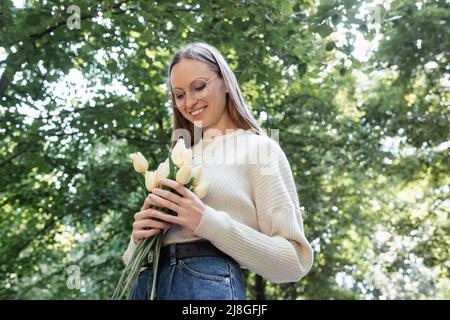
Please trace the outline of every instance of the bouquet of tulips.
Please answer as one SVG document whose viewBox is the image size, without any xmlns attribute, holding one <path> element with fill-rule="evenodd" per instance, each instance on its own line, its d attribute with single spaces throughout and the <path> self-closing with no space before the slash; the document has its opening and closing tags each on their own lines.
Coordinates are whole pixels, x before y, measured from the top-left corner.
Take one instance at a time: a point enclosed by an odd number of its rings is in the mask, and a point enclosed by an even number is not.
<svg viewBox="0 0 450 320">
<path fill-rule="evenodd" d="M 197 166 L 193 168 L 192 149 L 185 147 L 183 139 L 179 139 L 173 149 L 170 156 L 162 163 L 158 167 L 156 171 L 148 171 L 149 166 L 145 157 L 139 152 L 130 155 L 135 171 L 143 176 L 144 183 L 138 173 L 136 176 L 144 190 L 145 196 L 155 187 L 168 190 L 176 194 L 182 196 L 170 187 L 159 184 L 161 179 L 166 179 L 175 180 L 196 194 L 199 198 L 203 198 L 206 194 L 210 183 L 206 180 L 201 181 L 202 171 L 202 166 Z M 131 258 L 123 271 L 118 284 L 113 295 L 112 299 L 120 299 L 126 296 L 127 292 L 129 291 L 136 280 L 141 268 L 147 263 L 153 262 L 153 280 L 150 300 L 156 299 L 157 293 L 157 276 L 159 256 L 163 238 L 167 230 L 165 230 L 155 236 L 141 240 L 138 244 Z M 151 207 L 171 215 L 177 215 L 177 213 L 167 208 Z"/>
</svg>

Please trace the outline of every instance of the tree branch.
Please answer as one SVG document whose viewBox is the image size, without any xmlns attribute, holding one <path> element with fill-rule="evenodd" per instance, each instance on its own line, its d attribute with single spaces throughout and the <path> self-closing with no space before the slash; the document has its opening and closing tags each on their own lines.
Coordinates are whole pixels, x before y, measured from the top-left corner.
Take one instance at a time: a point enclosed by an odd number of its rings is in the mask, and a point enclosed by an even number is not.
<svg viewBox="0 0 450 320">
<path fill-rule="evenodd" d="M 67 24 L 67 20 L 64 20 L 49 28 L 39 33 L 30 34 L 29 39 L 34 43 L 35 40 L 42 38 L 42 37 Z M 132 1 L 134 0 L 125 0 L 116 4 L 110 8 L 102 11 L 106 11 L 113 10 L 119 8 L 122 4 L 127 3 Z M 91 19 L 97 16 L 97 12 L 93 14 L 79 17 L 81 21 Z M 127 11 L 120 10 L 122 11 L 113 12 L 112 14 L 120 14 L 125 12 Z M 10 47 L 20 42 L 21 40 L 18 41 L 9 45 Z"/>
<path fill-rule="evenodd" d="M 11 155 L 10 156 L 5 158 L 1 161 L 0 162 L 0 167 L 1 167 L 9 162 L 10 162 L 16 158 L 20 155 L 27 152 L 31 150 L 35 150 L 38 148 L 34 148 L 30 149 L 26 147 L 16 153 Z"/>
<path fill-rule="evenodd" d="M 6 70 L 5 70 L 2 75 L 0 79 L 0 97 L 4 96 L 3 95 L 4 90 L 5 91 L 7 83 L 6 72 Z"/>
</svg>

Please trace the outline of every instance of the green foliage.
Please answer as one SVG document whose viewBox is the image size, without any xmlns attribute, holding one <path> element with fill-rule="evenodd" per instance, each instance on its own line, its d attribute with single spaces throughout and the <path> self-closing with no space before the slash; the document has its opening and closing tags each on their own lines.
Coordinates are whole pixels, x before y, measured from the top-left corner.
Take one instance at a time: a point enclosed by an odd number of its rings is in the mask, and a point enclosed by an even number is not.
<svg viewBox="0 0 450 320">
<path fill-rule="evenodd" d="M 172 116 L 165 87 L 170 56 L 185 43 L 200 40 L 210 43 L 221 51 L 234 70 L 251 110 L 264 129 L 280 129 L 280 144 L 289 159 L 297 186 L 304 216 L 305 232 L 315 250 L 315 261 L 311 272 L 298 283 L 276 285 L 245 271 L 248 298 L 287 299 L 449 298 L 449 164 L 449 11 L 445 1 L 393 1 L 390 7 L 382 7 L 379 26 L 361 8 L 371 2 L 349 1 L 281 1 L 265 0 L 236 2 L 199 0 L 175 3 L 168 1 L 77 1 L 81 15 L 81 28 L 70 30 L 65 23 L 69 17 L 66 1 L 26 1 L 25 8 L 14 8 L 12 1 L 3 1 L 0 8 L 0 182 L 0 234 L 0 297 L 10 299 L 109 299 L 123 269 L 121 257 L 129 241 L 133 216 L 142 202 L 142 194 L 128 162 L 128 154 L 139 150 L 151 156 L 150 166 L 154 167 L 166 158 L 170 144 Z M 367 61 L 358 61 L 352 54 L 356 32 L 361 32 L 367 40 L 379 39 L 378 49 Z M 82 288 L 74 289 L 68 284 L 70 266 L 79 267 Z M 337 30 L 345 37 L 342 45 L 334 36 Z"/>
</svg>

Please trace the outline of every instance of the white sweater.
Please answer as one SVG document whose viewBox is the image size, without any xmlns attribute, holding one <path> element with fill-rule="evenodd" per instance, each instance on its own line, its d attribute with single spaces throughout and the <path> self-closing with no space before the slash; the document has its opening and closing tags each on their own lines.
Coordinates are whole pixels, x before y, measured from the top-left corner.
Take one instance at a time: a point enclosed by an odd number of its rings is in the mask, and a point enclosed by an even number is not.
<svg viewBox="0 0 450 320">
<path fill-rule="evenodd" d="M 203 139 L 193 147 L 194 165 L 201 164 L 203 168 L 202 180 L 207 178 L 211 183 L 209 190 L 202 200 L 206 208 L 199 225 L 194 232 L 176 225 L 172 226 L 164 238 L 163 245 L 206 239 L 238 262 L 241 267 L 254 272 L 275 283 L 297 282 L 310 270 L 313 260 L 313 251 L 305 236 L 297 191 L 289 162 L 279 144 L 265 134 L 258 135 L 249 130 L 239 129 L 234 132 L 208 139 Z M 136 247 L 132 238 L 122 260 L 127 264 Z"/>
</svg>

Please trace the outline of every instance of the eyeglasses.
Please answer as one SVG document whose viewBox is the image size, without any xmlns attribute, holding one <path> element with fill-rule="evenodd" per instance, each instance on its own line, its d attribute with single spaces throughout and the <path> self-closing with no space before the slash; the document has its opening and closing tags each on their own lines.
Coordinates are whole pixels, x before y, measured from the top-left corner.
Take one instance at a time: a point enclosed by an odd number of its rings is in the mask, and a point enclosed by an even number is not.
<svg viewBox="0 0 450 320">
<path fill-rule="evenodd" d="M 190 86 L 191 90 L 189 91 L 185 91 L 178 89 L 173 90 L 173 94 L 176 105 L 179 108 L 184 106 L 186 102 L 186 97 L 187 93 L 191 93 L 193 97 L 197 100 L 201 99 L 207 96 L 209 91 L 209 83 L 213 80 L 218 77 L 219 74 L 208 80 L 198 79 L 192 82 Z"/>
</svg>

